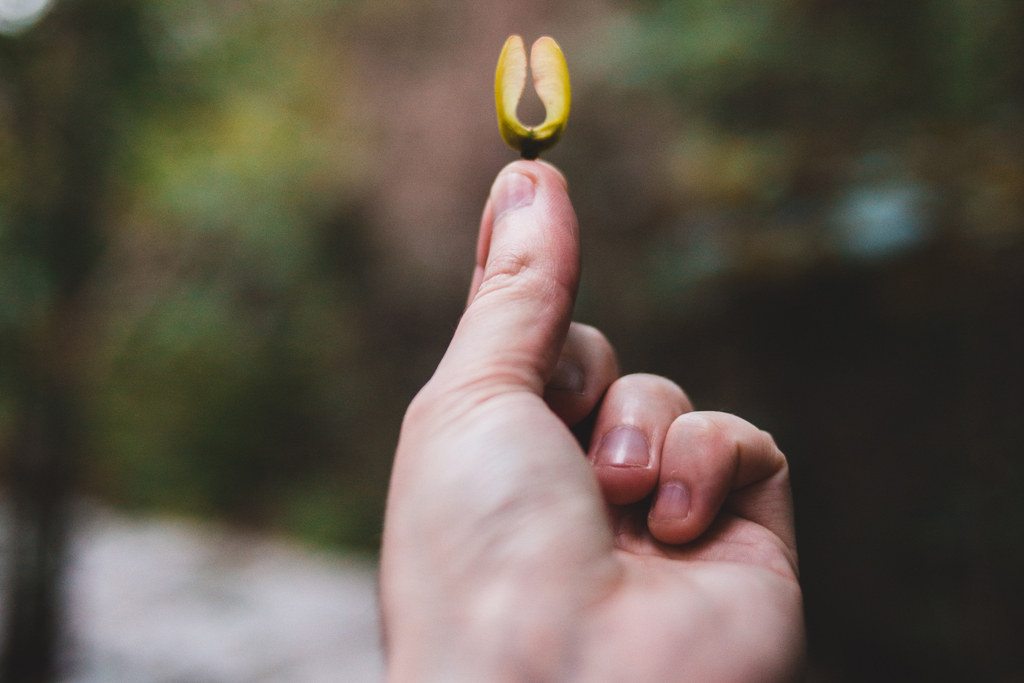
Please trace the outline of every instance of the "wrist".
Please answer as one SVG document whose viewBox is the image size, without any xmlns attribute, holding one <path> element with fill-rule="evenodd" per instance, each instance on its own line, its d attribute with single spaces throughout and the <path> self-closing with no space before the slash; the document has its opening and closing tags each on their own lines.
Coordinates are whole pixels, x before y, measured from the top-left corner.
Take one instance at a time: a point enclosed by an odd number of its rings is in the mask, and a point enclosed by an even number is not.
<svg viewBox="0 0 1024 683">
<path fill-rule="evenodd" d="M 406 605 L 407 611 L 397 611 L 388 617 L 386 639 L 388 650 L 386 683 L 535 683 L 539 681 L 563 681 L 572 679 L 566 664 L 575 660 L 571 649 L 579 646 L 582 639 L 575 630 L 581 622 L 554 601 L 541 599 L 539 593 L 523 585 L 519 590 L 491 588 L 457 606 L 447 602 L 442 609 L 428 609 L 421 605 Z M 431 615 L 429 620 L 422 619 L 422 615 Z"/>
</svg>

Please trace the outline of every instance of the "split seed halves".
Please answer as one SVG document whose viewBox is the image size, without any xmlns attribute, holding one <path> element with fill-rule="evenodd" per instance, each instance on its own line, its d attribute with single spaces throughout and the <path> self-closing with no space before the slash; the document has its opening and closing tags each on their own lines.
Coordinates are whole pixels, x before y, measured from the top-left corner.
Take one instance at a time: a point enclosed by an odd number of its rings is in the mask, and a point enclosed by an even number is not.
<svg viewBox="0 0 1024 683">
<path fill-rule="evenodd" d="M 500 133 L 504 141 L 511 147 L 520 151 L 524 159 L 536 159 L 541 152 L 554 146 L 558 141 L 565 127 L 569 115 L 571 94 L 568 70 L 562 51 L 556 42 L 550 37 L 541 37 L 532 46 L 530 60 L 536 91 L 545 108 L 547 118 L 537 127 L 526 127 L 518 119 L 516 110 L 524 89 L 526 80 L 527 62 L 524 44 L 520 36 L 514 34 L 506 41 L 498 63 L 495 81 L 495 95 Z"/>
</svg>

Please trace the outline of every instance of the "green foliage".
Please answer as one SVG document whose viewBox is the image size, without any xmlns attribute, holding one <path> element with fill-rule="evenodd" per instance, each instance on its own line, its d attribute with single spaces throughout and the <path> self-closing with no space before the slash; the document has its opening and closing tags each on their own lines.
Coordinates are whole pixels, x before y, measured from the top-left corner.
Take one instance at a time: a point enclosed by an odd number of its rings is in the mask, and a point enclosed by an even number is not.
<svg viewBox="0 0 1024 683">
<path fill-rule="evenodd" d="M 1020 4 L 1006 0 L 989 0 L 979 3 L 956 0 L 872 0 L 850 4 L 816 2 L 808 0 L 769 0 L 762 2 L 725 2 L 721 0 L 662 0 L 611 25 L 600 59 L 607 61 L 609 73 L 626 86 L 670 85 L 689 109 L 715 112 L 726 117 L 742 113 L 727 99 L 752 88 L 771 88 L 767 96 L 781 100 L 800 97 L 802 89 L 812 88 L 818 104 L 831 102 L 854 108 L 853 114 L 890 116 L 908 110 L 918 113 L 975 113 L 1019 91 L 1022 28 Z"/>
<path fill-rule="evenodd" d="M 374 398 L 338 404 L 336 395 L 359 389 L 360 321 L 346 292 L 346 274 L 324 270 L 319 250 L 324 226 L 345 211 L 361 180 L 361 141 L 338 104 L 346 86 L 324 26 L 338 21 L 337 9 L 321 3 L 258 3 L 241 12 L 201 2 L 153 4 L 145 17 L 156 68 L 144 97 L 154 104 L 127 114 L 119 164 L 125 209 L 119 217 L 126 239 L 166 254 L 173 263 L 162 272 L 138 274 L 139 301 L 114 311 L 94 374 L 94 448 L 100 489 L 124 503 L 197 514 L 213 514 L 298 532 L 325 543 L 374 544 L 380 504 L 354 509 L 349 503 L 350 477 L 358 478 L 359 445 L 338 442 Z M 383 485 L 380 475 L 361 484 L 379 502 Z"/>
<path fill-rule="evenodd" d="M 370 458 L 364 440 L 349 434 L 377 400 L 365 358 L 355 272 L 343 268 L 361 257 L 355 253 L 326 255 L 325 245 L 338 241 L 332 233 L 362 230 L 347 217 L 363 183 L 365 144 L 346 107 L 348 74 L 335 40 L 345 6 L 326 2 L 207 3 L 192 1 L 148 3 L 96 0 L 81 8 L 61 4 L 34 29 L 5 43 L 7 88 L 21 108 L 6 112 L 9 122 L 0 138 L 0 207 L 12 207 L 0 219 L 0 350 L 8 380 L 25 361 L 27 349 L 49 334 L 59 266 L 38 255 L 41 232 L 32 229 L 30 208 L 62 193 L 60 184 L 37 188 L 25 182 L 24 159 L 34 156 L 38 176 L 59 178 L 72 151 L 54 139 L 47 157 L 36 154 L 32 135 L 18 135 L 17 116 L 30 116 L 31 99 L 15 88 L 47 69 L 54 88 L 38 95 L 50 101 L 68 100 L 71 113 L 88 111 L 60 91 L 78 74 L 91 74 L 81 91 L 101 103 L 109 162 L 92 199 L 101 217 L 106 251 L 90 279 L 90 295 L 72 293 L 86 326 L 77 370 L 86 420 L 87 480 L 94 491 L 128 506 L 221 517 L 299 533 L 324 543 L 376 544 L 387 457 Z M 4 428 L 18 419 L 21 401 L 16 383 L 3 382 Z M 74 68 L 59 54 L 74 36 L 87 36 L 103 49 L 84 47 Z M 340 244 L 359 245 L 359 237 L 346 237 Z"/>
</svg>

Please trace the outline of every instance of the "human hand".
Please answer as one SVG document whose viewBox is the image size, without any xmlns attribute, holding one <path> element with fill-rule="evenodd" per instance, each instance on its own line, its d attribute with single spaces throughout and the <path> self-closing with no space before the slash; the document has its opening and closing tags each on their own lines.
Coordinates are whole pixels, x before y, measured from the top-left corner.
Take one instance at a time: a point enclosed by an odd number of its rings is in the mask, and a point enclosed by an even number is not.
<svg viewBox="0 0 1024 683">
<path fill-rule="evenodd" d="M 469 303 L 443 361 L 407 410 L 395 459 L 385 521 L 381 563 L 381 600 L 390 682 L 532 682 L 789 681 L 799 676 L 803 660 L 804 632 L 787 463 L 769 435 L 735 416 L 693 410 L 683 391 L 669 380 L 647 374 L 619 377 L 614 352 L 599 331 L 570 322 L 580 273 L 577 225 L 563 176 L 543 162 L 517 161 L 500 172 L 485 208 Z M 585 454 L 569 430 L 601 402 L 589 452 Z"/>
</svg>

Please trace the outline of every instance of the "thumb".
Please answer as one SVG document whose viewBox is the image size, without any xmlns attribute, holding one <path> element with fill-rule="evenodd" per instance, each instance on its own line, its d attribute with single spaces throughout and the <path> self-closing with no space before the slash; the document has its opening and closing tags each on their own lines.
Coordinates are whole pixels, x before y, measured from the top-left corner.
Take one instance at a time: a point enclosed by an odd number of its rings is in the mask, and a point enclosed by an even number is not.
<svg viewBox="0 0 1024 683">
<path fill-rule="evenodd" d="M 503 169 L 493 184 L 481 227 L 478 260 L 470 301 L 450 345 L 432 380 L 444 386 L 472 386 L 490 393 L 524 388 L 540 395 L 553 370 L 569 326 L 579 280 L 579 244 L 577 222 L 563 177 L 553 166 L 537 161 L 516 161 Z"/>
</svg>

